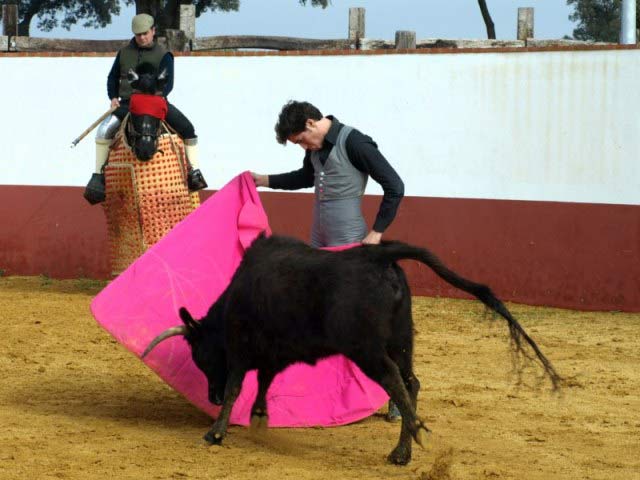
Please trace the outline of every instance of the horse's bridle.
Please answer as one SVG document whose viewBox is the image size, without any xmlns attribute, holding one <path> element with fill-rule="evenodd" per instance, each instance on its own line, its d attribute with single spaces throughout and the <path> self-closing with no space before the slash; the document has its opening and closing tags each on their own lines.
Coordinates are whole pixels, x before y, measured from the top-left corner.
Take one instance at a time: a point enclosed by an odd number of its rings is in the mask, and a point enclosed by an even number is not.
<svg viewBox="0 0 640 480">
<path fill-rule="evenodd" d="M 143 117 L 148 117 L 159 121 L 157 127 L 153 128 L 151 124 L 147 124 L 144 118 L 141 123 L 142 131 L 137 130 L 132 117 L 130 116 L 127 123 L 127 133 L 133 141 L 138 138 L 146 136 L 151 137 L 155 142 L 161 134 L 162 126 L 162 121 L 150 115 L 146 115 Z M 143 128 L 145 127 L 150 127 L 147 129 Z"/>
</svg>

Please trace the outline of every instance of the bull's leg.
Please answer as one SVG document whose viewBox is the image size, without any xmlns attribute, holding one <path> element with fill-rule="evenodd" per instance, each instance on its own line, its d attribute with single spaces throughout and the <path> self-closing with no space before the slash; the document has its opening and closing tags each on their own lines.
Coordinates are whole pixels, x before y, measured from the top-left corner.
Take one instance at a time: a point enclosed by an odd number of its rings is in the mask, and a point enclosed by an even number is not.
<svg viewBox="0 0 640 480">
<path fill-rule="evenodd" d="M 412 371 L 412 359 L 410 352 L 401 352 L 389 352 L 393 361 L 397 364 L 401 378 L 409 396 L 413 412 L 417 414 L 417 398 L 420 387 L 420 383 Z M 411 438 L 413 433 L 408 424 L 403 421 L 402 423 L 400 439 L 398 445 L 390 455 L 389 460 L 393 463 L 397 463 L 404 464 L 403 459 L 410 459 L 412 446 Z M 422 427 L 428 432 L 428 427 L 422 423 Z M 420 443 L 419 439 L 415 439 Z"/>
<path fill-rule="evenodd" d="M 239 395 L 246 370 L 242 369 L 235 369 L 230 372 L 226 385 L 223 405 L 218 417 L 210 431 L 205 434 L 204 439 L 211 444 L 221 444 L 226 434 L 229 419 L 232 408 L 235 401 Z"/>
<path fill-rule="evenodd" d="M 251 411 L 251 428 L 266 428 L 268 425 L 268 416 L 266 398 L 267 392 L 276 374 L 276 372 L 272 370 L 260 369 L 258 372 L 258 391 L 253 405 Z"/>
<path fill-rule="evenodd" d="M 351 356 L 351 358 L 367 376 L 381 385 L 398 407 L 402 416 L 402 429 L 398 444 L 387 458 L 391 463 L 403 465 L 407 464 L 411 458 L 411 436 L 415 439 L 417 443 L 423 446 L 423 439 L 424 433 L 429 431 L 423 421 L 417 417 L 412 403 L 412 399 L 404 384 L 398 367 L 389 356 L 383 353 L 382 355 L 368 358 L 364 356 L 360 358 Z M 403 434 L 406 430 L 407 434 Z"/>
<path fill-rule="evenodd" d="M 387 352 L 392 361 L 397 365 L 404 385 L 409 395 L 413 411 L 417 413 L 417 400 L 420 384 L 413 371 L 413 335 L 412 328 L 410 295 L 405 295 L 406 300 L 400 305 L 395 317 L 393 334 L 391 339 L 387 348 Z M 400 451 L 393 451 L 389 458 L 402 458 L 407 456 L 406 452 L 401 451 L 403 447 L 409 449 L 408 455 L 410 457 L 411 453 L 411 440 L 412 432 L 407 428 L 405 423 L 402 423 L 401 436 L 399 443 Z"/>
<path fill-rule="evenodd" d="M 420 383 L 413 371 L 412 364 L 412 349 L 407 346 L 407 347 L 395 349 L 392 348 L 388 349 L 388 355 L 398 367 L 401 378 L 409 394 L 413 408 L 417 410 L 417 398 L 420 388 Z"/>
</svg>

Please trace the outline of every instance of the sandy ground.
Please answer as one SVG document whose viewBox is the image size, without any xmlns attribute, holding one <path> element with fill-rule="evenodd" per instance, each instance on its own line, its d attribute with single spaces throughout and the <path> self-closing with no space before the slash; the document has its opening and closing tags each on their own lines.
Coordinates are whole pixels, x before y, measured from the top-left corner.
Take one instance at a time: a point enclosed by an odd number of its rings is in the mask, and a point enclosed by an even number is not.
<svg viewBox="0 0 640 480">
<path fill-rule="evenodd" d="M 548 382 L 539 380 L 539 369 L 527 369 L 520 384 L 513 372 L 504 322 L 488 319 L 475 301 L 415 298 L 416 372 L 422 383 L 418 411 L 433 431 L 426 449 L 415 448 L 412 463 L 405 467 L 391 466 L 384 460 L 396 442 L 400 426 L 386 423 L 381 412 L 353 425 L 335 428 L 275 429 L 259 433 L 243 427 L 231 427 L 224 447 L 208 447 L 201 439 L 212 420 L 184 400 L 98 326 L 89 312 L 90 300 L 105 284 L 91 281 L 53 281 L 44 277 L 0 277 L 0 372 L 0 479 L 9 479 L 373 479 L 640 479 L 640 314 L 581 312 L 510 305 L 512 310 L 568 382 L 560 395 L 551 393 Z"/>
</svg>

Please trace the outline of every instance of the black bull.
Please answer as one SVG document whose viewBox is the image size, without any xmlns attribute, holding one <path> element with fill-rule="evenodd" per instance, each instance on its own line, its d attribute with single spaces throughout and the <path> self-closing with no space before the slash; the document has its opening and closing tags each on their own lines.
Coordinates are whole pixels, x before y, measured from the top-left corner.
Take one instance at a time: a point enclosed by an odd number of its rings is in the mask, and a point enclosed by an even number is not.
<svg viewBox="0 0 640 480">
<path fill-rule="evenodd" d="M 142 356 L 146 356 L 158 343 L 173 335 L 184 335 L 192 350 L 192 359 L 208 378 L 210 402 L 224 404 L 215 423 L 205 437 L 208 442 L 220 444 L 225 436 L 231 409 L 239 393 L 244 376 L 249 370 L 256 369 L 258 374 L 258 392 L 251 411 L 252 423 L 267 424 L 266 394 L 274 376 L 296 361 L 311 364 L 332 354 L 343 354 L 387 392 L 402 413 L 402 424 L 399 442 L 388 458 L 392 463 L 407 464 L 411 457 L 411 437 L 422 446 L 422 435 L 430 430 L 416 414 L 417 397 L 420 384 L 413 372 L 413 328 L 410 292 L 404 272 L 396 262 L 405 259 L 416 260 L 432 268 L 437 275 L 454 286 L 475 296 L 507 322 L 514 351 L 529 360 L 538 359 L 556 389 L 562 381 L 552 365 L 504 305 L 487 286 L 467 280 L 449 269 L 428 250 L 398 242 L 384 242 L 380 245 L 359 247 L 339 252 L 331 252 L 314 249 L 297 240 L 276 236 L 268 237 L 260 236 L 247 251 L 229 286 L 198 323 L 184 307 L 179 312 L 184 325 L 167 330 L 153 340 Z"/>
</svg>

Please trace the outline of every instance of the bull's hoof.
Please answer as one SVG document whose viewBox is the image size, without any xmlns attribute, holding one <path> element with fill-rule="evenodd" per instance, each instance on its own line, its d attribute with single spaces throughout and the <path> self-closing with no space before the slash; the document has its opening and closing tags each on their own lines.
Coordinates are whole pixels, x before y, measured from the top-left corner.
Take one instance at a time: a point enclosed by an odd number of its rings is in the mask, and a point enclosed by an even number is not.
<svg viewBox="0 0 640 480">
<path fill-rule="evenodd" d="M 250 424 L 250 428 L 254 430 L 263 430 L 267 429 L 268 425 L 268 416 L 263 414 L 258 414 L 254 413 L 251 417 Z"/>
<path fill-rule="evenodd" d="M 212 445 L 221 445 L 224 437 L 224 435 L 220 433 L 213 430 L 210 431 L 206 433 L 204 437 L 205 441 Z"/>
<path fill-rule="evenodd" d="M 416 422 L 416 426 L 417 428 L 415 433 L 414 438 L 417 444 L 424 449 L 426 445 L 428 437 L 431 432 L 429 428 L 424 424 L 422 420 L 418 419 Z"/>
<path fill-rule="evenodd" d="M 388 455 L 387 460 L 391 463 L 397 465 L 406 465 L 410 462 L 411 458 L 411 450 L 404 448 L 397 447 Z"/>
</svg>

